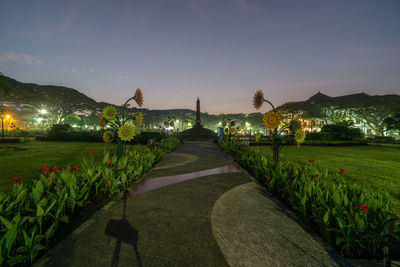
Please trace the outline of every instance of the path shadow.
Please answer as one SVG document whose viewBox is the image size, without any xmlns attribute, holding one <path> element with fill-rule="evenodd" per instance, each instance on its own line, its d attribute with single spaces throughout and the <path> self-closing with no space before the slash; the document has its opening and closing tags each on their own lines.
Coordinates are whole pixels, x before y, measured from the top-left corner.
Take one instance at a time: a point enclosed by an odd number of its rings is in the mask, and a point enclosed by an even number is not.
<svg viewBox="0 0 400 267">
<path fill-rule="evenodd" d="M 120 220 L 111 220 L 109 221 L 105 230 L 105 234 L 110 237 L 118 239 L 115 246 L 111 264 L 112 267 L 117 267 L 119 263 L 120 257 L 120 252 L 122 243 L 125 243 L 129 245 L 133 248 L 137 261 L 140 267 L 142 267 L 140 256 L 137 246 L 139 235 L 138 231 L 130 224 L 126 218 L 126 193 L 123 199 L 124 203 L 123 212 L 123 218 Z"/>
</svg>

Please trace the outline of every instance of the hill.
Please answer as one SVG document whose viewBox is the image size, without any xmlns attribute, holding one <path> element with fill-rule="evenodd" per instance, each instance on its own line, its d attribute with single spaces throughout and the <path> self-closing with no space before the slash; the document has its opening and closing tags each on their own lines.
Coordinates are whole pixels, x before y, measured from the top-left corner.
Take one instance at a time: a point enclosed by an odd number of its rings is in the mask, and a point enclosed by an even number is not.
<svg viewBox="0 0 400 267">
<path fill-rule="evenodd" d="M 57 123 L 67 123 L 81 125 L 92 125 L 97 124 L 103 108 L 112 104 L 105 102 L 98 102 L 75 89 L 61 86 L 45 85 L 40 85 L 32 83 L 23 83 L 9 77 L 0 74 L 0 104 L 3 103 L 6 108 L 12 111 L 19 121 L 24 122 L 23 128 L 27 128 L 32 127 L 37 124 L 36 119 L 39 117 L 38 110 L 44 109 L 48 111 L 46 123 L 50 124 Z M 132 107 L 127 112 L 134 112 L 139 111 L 143 113 L 145 117 L 145 128 L 158 128 L 168 117 L 175 120 L 180 120 L 176 127 L 183 129 L 188 127 L 189 123 L 194 124 L 196 113 L 194 110 L 184 109 L 154 110 Z M 255 113 L 247 116 L 244 114 L 230 114 L 229 117 L 238 121 L 247 121 L 261 128 L 261 113 Z M 206 127 L 215 130 L 221 120 L 221 116 L 205 113 L 201 113 L 203 124 Z M 123 107 L 117 106 L 117 110 Z"/>
</svg>

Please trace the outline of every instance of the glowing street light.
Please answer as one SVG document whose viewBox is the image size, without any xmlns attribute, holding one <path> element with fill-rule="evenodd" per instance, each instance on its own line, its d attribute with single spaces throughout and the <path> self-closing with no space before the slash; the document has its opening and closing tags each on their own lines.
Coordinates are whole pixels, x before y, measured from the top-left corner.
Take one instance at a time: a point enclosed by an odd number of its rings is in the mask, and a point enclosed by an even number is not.
<svg viewBox="0 0 400 267">
<path fill-rule="evenodd" d="M 38 111 L 40 112 L 38 113 L 44 114 L 42 115 L 47 114 L 47 110 L 43 109 L 42 109 Z"/>
<path fill-rule="evenodd" d="M 7 114 L 5 115 L 1 115 L 1 121 L 2 137 L 2 141 L 4 144 L 4 119 L 9 120 L 11 117 L 11 115 Z"/>
</svg>

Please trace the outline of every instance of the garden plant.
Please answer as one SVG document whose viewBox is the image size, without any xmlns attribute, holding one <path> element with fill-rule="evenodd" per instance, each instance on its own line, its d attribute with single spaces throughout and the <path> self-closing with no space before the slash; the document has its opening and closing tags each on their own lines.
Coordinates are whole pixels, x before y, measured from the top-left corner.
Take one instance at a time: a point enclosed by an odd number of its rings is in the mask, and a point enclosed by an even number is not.
<svg viewBox="0 0 400 267">
<path fill-rule="evenodd" d="M 38 178 L 25 181 L 22 177 L 12 177 L 9 182 L 14 184 L 10 193 L 0 192 L 0 266 L 21 264 L 26 265 L 33 263 L 41 251 L 47 251 L 56 233 L 61 229 L 63 224 L 68 223 L 73 216 L 78 216 L 81 210 L 98 201 L 111 199 L 126 189 L 131 184 L 136 181 L 167 153 L 176 148 L 180 143 L 179 139 L 170 137 L 163 139 L 151 148 L 141 145 L 126 148 L 125 154 L 120 148 L 115 155 L 106 152 L 100 163 L 95 162 L 93 152 L 83 159 L 80 166 L 71 166 L 67 168 L 62 168 L 58 166 L 41 166 Z M 107 108 L 104 113 L 108 116 L 107 123 L 111 123 L 119 133 L 119 140 L 124 141 L 132 137 L 133 126 L 126 124 L 127 120 L 123 115 L 119 118 L 110 116 L 114 113 L 113 108 Z M 136 99 L 141 103 L 137 92 Z"/>
<path fill-rule="evenodd" d="M 313 157 L 307 164 L 296 164 L 283 158 L 277 165 L 269 153 L 254 147 L 244 151 L 240 141 L 229 141 L 225 140 L 219 144 L 223 150 L 235 156 L 236 160 L 251 173 L 261 183 L 281 199 L 288 203 L 299 216 L 321 234 L 323 238 L 339 251 L 342 255 L 348 257 L 381 258 L 383 250 L 384 221 L 394 217 L 392 210 L 392 202 L 389 192 L 385 190 L 370 191 L 361 186 L 347 182 L 345 178 L 347 169 L 338 168 L 335 172 L 329 173 L 327 169 L 320 168 Z"/>
</svg>

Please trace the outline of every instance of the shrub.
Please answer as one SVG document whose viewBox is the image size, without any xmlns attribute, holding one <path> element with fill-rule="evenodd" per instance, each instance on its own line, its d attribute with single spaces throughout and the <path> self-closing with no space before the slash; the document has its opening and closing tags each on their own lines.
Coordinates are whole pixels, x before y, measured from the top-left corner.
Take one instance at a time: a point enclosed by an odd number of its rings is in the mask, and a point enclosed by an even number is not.
<svg viewBox="0 0 400 267">
<path fill-rule="evenodd" d="M 147 140 L 156 138 L 155 139 L 156 141 L 160 141 L 166 137 L 165 133 L 157 132 L 141 132 L 140 134 L 135 137 L 135 138 L 139 144 L 143 144 L 143 145 L 147 144 Z"/>
<path fill-rule="evenodd" d="M 327 141 L 331 141 L 334 134 L 331 132 L 324 132 L 320 131 L 322 132 L 312 132 L 307 135 L 307 139 L 310 140 L 316 140 Z"/>
<path fill-rule="evenodd" d="M 47 134 L 48 135 L 44 138 L 36 138 L 37 140 L 58 141 L 65 141 L 98 142 L 102 142 L 102 137 L 101 132 L 95 131 L 74 131 L 72 127 L 68 124 L 57 124 L 52 126 L 52 127 Z"/>
<path fill-rule="evenodd" d="M 347 126 L 343 125 L 339 125 L 335 124 L 337 125 L 324 125 L 321 129 L 321 133 L 329 133 L 333 136 L 331 140 L 350 140 L 360 138 L 362 137 L 361 130 L 358 128 L 350 128 Z M 311 139 L 314 140 L 324 140 L 322 139 Z"/>
<path fill-rule="evenodd" d="M 116 157 L 106 153 L 101 163 L 95 163 L 94 158 L 84 159 L 79 167 L 73 166 L 69 169 L 65 169 L 55 166 L 51 169 L 45 166 L 41 168 L 39 178 L 26 183 L 19 177 L 12 178 L 10 182 L 15 184 L 12 191 L 7 194 L 3 192 L 0 193 L 0 266 L 32 263 L 37 257 L 40 251 L 48 249 L 54 235 L 64 223 L 68 223 L 73 214 L 79 216 L 78 210 L 101 198 L 110 199 L 124 190 L 133 182 L 138 180 L 140 176 L 167 153 L 179 145 L 179 140 L 172 138 L 170 139 L 163 139 L 163 143 L 152 150 L 148 147 L 138 145 L 128 150 L 118 162 Z"/>
<path fill-rule="evenodd" d="M 383 225 L 386 220 L 394 216 L 391 212 L 391 199 L 389 193 L 383 190 L 374 192 L 369 191 L 360 186 L 347 183 L 342 176 L 345 170 L 341 169 L 333 175 L 328 175 L 328 170 L 322 170 L 311 159 L 309 164 L 296 165 L 282 158 L 277 164 L 267 152 L 251 148 L 247 151 L 240 150 L 240 143 L 220 143 L 221 148 L 228 152 L 235 151 L 236 160 L 243 166 L 251 172 L 253 176 L 275 194 L 282 198 L 309 224 L 318 226 L 318 230 L 325 240 L 338 250 L 343 255 L 349 257 L 364 257 L 369 256 L 382 257 L 383 245 Z"/>
</svg>

